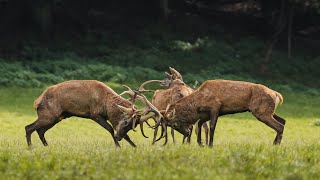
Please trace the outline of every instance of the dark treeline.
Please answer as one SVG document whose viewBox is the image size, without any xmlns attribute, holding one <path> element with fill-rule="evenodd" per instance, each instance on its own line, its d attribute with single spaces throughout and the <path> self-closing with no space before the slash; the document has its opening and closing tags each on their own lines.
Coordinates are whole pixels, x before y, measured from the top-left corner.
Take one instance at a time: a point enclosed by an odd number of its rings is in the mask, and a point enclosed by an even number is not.
<svg viewBox="0 0 320 180">
<path fill-rule="evenodd" d="M 144 28 L 146 24 L 159 23 L 169 24 L 173 26 L 183 26 L 188 23 L 193 25 L 185 27 L 186 31 L 198 31 L 210 33 L 216 23 L 226 27 L 224 30 L 240 34 L 243 33 L 250 33 L 263 38 L 268 43 L 268 49 L 266 55 L 267 62 L 274 46 L 280 40 L 285 42 L 289 58 L 292 54 L 292 41 L 299 39 L 304 42 L 306 41 L 311 47 L 319 47 L 320 35 L 320 1 L 318 0 L 124 0 L 120 1 L 112 0 L 0 0 L 0 53 L 4 54 L 23 47 L 26 42 L 32 41 L 47 44 L 57 40 L 67 40 L 81 38 L 90 33 L 108 32 L 122 38 L 136 38 L 135 32 Z"/>
</svg>

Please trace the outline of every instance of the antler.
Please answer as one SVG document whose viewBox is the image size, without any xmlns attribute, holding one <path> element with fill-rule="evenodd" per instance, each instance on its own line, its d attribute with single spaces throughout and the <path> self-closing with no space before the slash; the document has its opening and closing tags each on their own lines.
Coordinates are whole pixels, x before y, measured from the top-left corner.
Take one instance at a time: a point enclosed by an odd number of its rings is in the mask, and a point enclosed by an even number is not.
<svg viewBox="0 0 320 180">
<path fill-rule="evenodd" d="M 157 134 L 158 128 L 161 124 L 162 130 L 161 135 L 159 139 L 162 139 L 160 138 L 165 137 L 165 144 L 164 142 L 163 146 L 166 145 L 167 141 L 167 126 L 165 122 L 162 120 L 164 119 L 160 111 L 149 102 L 146 97 L 142 94 L 141 93 L 142 100 L 145 105 L 145 110 L 144 108 L 143 114 L 147 114 L 151 112 L 155 113 L 153 117 L 156 122 L 156 124 L 151 128 L 155 128 L 154 138 L 153 143 L 153 144 L 158 140 L 155 140 Z M 141 123 L 143 122 L 142 120 Z"/>
<path fill-rule="evenodd" d="M 136 100 L 137 99 L 141 99 L 142 97 L 136 94 L 138 93 L 134 91 L 129 87 L 125 85 L 121 85 L 129 90 L 125 91 L 120 94 L 121 96 L 125 94 L 129 95 L 131 97 L 128 99 L 132 104 L 133 106 Z"/>
<path fill-rule="evenodd" d="M 144 108 L 142 113 L 141 114 L 146 116 L 141 117 L 139 121 L 141 131 L 143 136 L 147 138 L 148 138 L 145 134 L 143 128 L 143 124 L 145 121 L 148 125 L 148 126 L 153 128 L 156 129 L 155 136 L 157 133 L 158 128 L 161 124 L 162 126 L 162 130 L 161 135 L 159 139 L 160 139 L 164 136 L 166 137 L 166 141 L 164 145 L 166 144 L 167 140 L 167 129 L 165 124 L 160 122 L 163 118 L 163 117 L 159 110 L 148 101 L 148 100 L 142 93 L 146 92 L 150 92 L 153 90 L 147 90 L 144 88 L 147 84 L 155 82 L 163 83 L 163 81 L 159 80 L 149 80 L 140 85 L 140 87 L 136 90 L 132 90 L 130 87 L 123 85 L 124 88 L 125 86 L 128 90 L 121 93 L 120 95 L 126 94 L 130 96 L 130 100 L 133 105 L 132 104 L 133 108 L 135 103 L 136 99 L 141 99 L 144 104 Z M 146 121 L 151 118 L 155 119 L 156 124 L 154 126 L 150 126 L 150 124 Z M 134 130 L 136 123 L 136 118 L 133 118 L 132 130 L 133 129 Z M 152 112 L 155 114 L 150 114 L 148 113 Z M 156 142 L 154 139 L 153 143 Z M 164 133 L 165 131 L 165 135 L 163 135 Z"/>
<path fill-rule="evenodd" d="M 182 76 L 178 71 L 171 67 L 169 67 L 170 70 L 172 74 L 172 79 L 179 79 L 183 81 Z"/>
<path fill-rule="evenodd" d="M 120 96 L 124 95 L 125 94 L 129 95 L 131 98 L 135 95 L 134 94 L 133 90 L 129 87 L 125 85 L 121 85 L 124 87 L 128 89 L 128 90 L 121 93 Z"/>
<path fill-rule="evenodd" d="M 155 115 L 153 114 L 149 114 L 140 118 L 140 122 L 139 122 L 142 135 L 146 138 L 149 138 L 145 135 L 143 127 L 143 122 L 145 122 L 150 126 L 147 122 L 148 119 L 153 118 L 154 118 Z"/>
<path fill-rule="evenodd" d="M 130 96 L 130 100 L 133 105 L 133 107 L 136 100 L 137 99 L 141 99 L 144 104 L 144 109 L 141 111 L 143 111 L 141 114 L 146 116 L 141 117 L 139 121 L 141 131 L 143 136 L 147 138 L 148 138 L 145 134 L 143 128 L 143 123 L 146 122 L 150 128 L 151 127 L 152 127 L 147 121 L 148 119 L 152 118 L 156 121 L 156 125 L 154 126 L 153 127 L 154 128 L 158 127 L 161 123 L 162 116 L 160 112 L 158 111 L 156 107 L 151 104 L 148 100 L 142 93 L 145 92 L 150 92 L 150 90 L 145 90 L 144 87 L 145 86 L 150 83 L 155 82 L 163 82 L 159 80 L 149 80 L 151 81 L 147 81 L 141 85 L 138 89 L 139 90 L 133 90 L 129 87 L 124 85 L 122 85 L 128 89 L 119 95 L 127 94 Z M 133 118 L 132 130 L 133 129 L 134 130 L 136 123 L 136 118 Z M 148 113 L 152 112 L 155 114 L 150 114 Z"/>
<path fill-rule="evenodd" d="M 163 117 L 163 121 L 161 123 L 162 127 L 161 125 L 161 134 L 159 138 L 157 140 L 157 135 L 159 127 L 159 126 L 156 127 L 154 132 L 154 136 L 152 144 L 153 144 L 163 138 L 165 138 L 165 141 L 163 145 L 161 146 L 165 146 L 166 145 L 168 141 L 167 128 L 167 120 L 166 122 L 164 118 Z M 161 110 L 161 114 L 164 114 L 162 115 L 167 116 L 169 109 L 171 105 L 170 103 L 169 103 L 166 108 L 166 110 Z M 174 116 L 175 112 L 175 109 L 173 109 L 170 113 L 170 115 Z"/>
<path fill-rule="evenodd" d="M 152 92 L 155 90 L 145 90 L 144 87 L 148 84 L 155 82 L 163 83 L 162 82 L 161 80 L 150 80 L 148 81 L 147 81 L 140 85 L 140 87 L 136 90 L 140 93 L 148 92 Z"/>
<path fill-rule="evenodd" d="M 121 96 L 125 94 L 129 95 L 130 97 L 129 101 L 130 100 L 133 104 L 135 102 L 136 98 L 140 98 L 142 97 L 137 95 L 143 93 L 148 92 L 152 92 L 155 90 L 146 90 L 144 87 L 148 84 L 155 82 L 159 82 L 161 86 L 164 82 L 163 80 L 150 80 L 148 81 L 147 81 L 141 84 L 139 88 L 136 89 L 138 90 L 133 90 L 129 87 L 125 85 L 121 85 L 124 87 L 128 89 L 128 90 L 123 92 L 120 94 Z"/>
<path fill-rule="evenodd" d="M 121 93 L 121 95 L 126 94 L 128 94 L 132 100 L 132 103 L 134 103 L 136 99 L 138 99 L 142 100 L 145 106 L 145 107 L 142 114 L 145 115 L 151 112 L 155 113 L 155 117 L 154 118 L 156 121 L 157 122 L 154 128 L 160 125 L 160 121 L 162 117 L 162 116 L 158 109 L 149 102 L 148 100 L 142 93 L 146 92 L 150 92 L 152 90 L 145 90 L 144 88 L 147 84 L 155 82 L 163 82 L 160 80 L 150 80 L 145 82 L 135 91 L 133 90 L 129 87 L 124 85 L 122 85 L 128 89 L 128 90 Z M 144 120 L 145 121 L 148 119 Z"/>
<path fill-rule="evenodd" d="M 163 81 L 159 84 L 162 86 L 166 86 L 169 87 L 173 81 L 177 80 L 178 79 L 182 81 L 183 82 L 182 76 L 178 71 L 173 68 L 169 67 L 171 74 L 167 72 L 165 72 L 165 73 L 167 77 L 166 79 L 162 80 Z"/>
<path fill-rule="evenodd" d="M 142 94 L 140 94 L 141 99 L 143 102 L 145 106 L 145 107 L 142 114 L 145 115 L 151 112 L 153 112 L 155 115 L 155 119 L 157 123 L 154 127 L 156 127 L 160 125 L 161 119 L 162 118 L 163 118 L 162 114 L 160 112 L 155 106 L 150 103 L 146 97 Z"/>
</svg>

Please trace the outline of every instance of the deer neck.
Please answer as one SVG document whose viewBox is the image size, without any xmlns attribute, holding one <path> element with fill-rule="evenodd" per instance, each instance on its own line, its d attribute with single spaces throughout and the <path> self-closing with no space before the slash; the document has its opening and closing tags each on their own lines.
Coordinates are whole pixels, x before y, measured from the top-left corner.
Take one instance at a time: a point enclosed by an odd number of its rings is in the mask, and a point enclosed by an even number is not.
<svg viewBox="0 0 320 180">
<path fill-rule="evenodd" d="M 175 109 L 175 116 L 174 121 L 179 121 L 180 123 L 191 124 L 189 125 L 193 124 L 198 121 L 200 117 L 199 118 L 198 110 L 199 106 L 197 102 L 196 97 L 192 96 L 189 95 L 181 100 L 180 102 L 176 104 Z"/>
</svg>

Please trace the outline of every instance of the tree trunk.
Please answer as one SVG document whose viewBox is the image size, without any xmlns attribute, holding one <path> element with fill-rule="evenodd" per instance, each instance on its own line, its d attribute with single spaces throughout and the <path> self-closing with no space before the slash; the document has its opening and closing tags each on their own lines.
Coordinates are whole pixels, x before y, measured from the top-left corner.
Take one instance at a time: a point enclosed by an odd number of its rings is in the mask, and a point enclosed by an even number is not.
<svg viewBox="0 0 320 180">
<path fill-rule="evenodd" d="M 280 34 L 282 33 L 285 28 L 287 23 L 286 8 L 285 8 L 287 4 L 286 5 L 287 0 L 282 0 L 281 5 L 280 14 L 279 14 L 277 23 L 275 23 L 275 32 L 272 37 L 268 44 L 268 47 L 266 55 L 264 60 L 261 65 L 259 69 L 259 71 L 261 74 L 265 74 L 268 70 L 267 65 L 271 63 L 270 61 L 274 46 L 278 42 Z"/>
<path fill-rule="evenodd" d="M 166 21 L 168 20 L 169 12 L 169 0 L 158 0 L 160 12 L 161 19 Z"/>
<path fill-rule="evenodd" d="M 53 1 L 51 0 L 29 0 L 29 7 L 31 11 L 32 16 L 32 20 L 35 26 L 34 25 L 36 32 L 37 30 L 40 34 L 42 39 L 50 39 L 52 34 L 53 20 Z"/>
<path fill-rule="evenodd" d="M 291 5 L 289 10 L 288 21 L 288 58 L 290 59 L 292 56 L 292 29 L 293 19 L 294 13 L 294 9 L 293 5 Z"/>
</svg>

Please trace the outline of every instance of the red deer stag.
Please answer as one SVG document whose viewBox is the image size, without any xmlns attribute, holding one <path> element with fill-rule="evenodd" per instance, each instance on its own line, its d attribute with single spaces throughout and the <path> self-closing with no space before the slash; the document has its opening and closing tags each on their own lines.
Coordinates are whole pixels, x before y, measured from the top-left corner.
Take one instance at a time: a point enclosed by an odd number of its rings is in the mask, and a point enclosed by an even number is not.
<svg viewBox="0 0 320 180">
<path fill-rule="evenodd" d="M 123 98 L 103 83 L 95 80 L 75 80 L 71 81 L 68 81 L 54 85 L 46 89 L 34 102 L 34 108 L 37 112 L 38 116 L 37 120 L 31 124 L 25 127 L 28 146 L 31 146 L 31 134 L 36 130 L 44 146 L 48 145 L 44 135 L 47 130 L 48 130 L 63 119 L 74 116 L 91 119 L 93 120 L 110 132 L 116 146 L 120 146 L 118 140 L 122 138 L 114 136 L 114 128 L 118 131 L 120 131 L 119 127 L 119 123 L 132 125 L 132 128 L 136 126 L 135 122 L 139 122 L 141 127 L 144 119 L 139 112 L 131 102 Z M 129 136 L 125 134 L 123 136 L 125 140 L 129 142 L 129 144 L 135 147 L 135 144 L 130 140 Z M 107 119 L 111 122 L 112 126 L 106 121 Z M 143 129 L 141 128 L 142 134 L 144 134 Z M 146 115 L 149 112 L 145 112 Z"/>
<path fill-rule="evenodd" d="M 189 127 L 200 119 L 197 127 L 201 127 L 202 123 L 210 120 L 210 135 L 209 146 L 212 147 L 215 128 L 217 123 L 218 116 L 243 112 L 250 111 L 257 119 L 273 129 L 277 132 L 274 144 L 281 144 L 282 135 L 284 130 L 285 120 L 275 114 L 275 110 L 279 104 L 283 103 L 283 98 L 281 94 L 262 85 L 247 82 L 224 80 L 208 80 L 201 85 L 197 90 L 188 96 L 179 100 L 168 108 L 165 114 L 163 123 L 174 128 L 175 129 L 186 136 L 190 134 Z M 197 139 L 199 145 L 202 146 L 201 139 L 201 129 L 199 128 Z"/>
<path fill-rule="evenodd" d="M 164 85 L 168 87 L 168 89 L 164 89 L 155 91 L 155 92 L 152 99 L 152 104 L 159 110 L 166 110 L 167 106 L 174 103 L 178 100 L 191 94 L 194 90 L 184 83 L 181 75 L 178 71 L 173 68 L 169 67 L 171 74 L 167 73 L 166 72 L 167 78 L 168 79 L 161 84 Z M 208 127 L 206 123 L 203 123 L 203 127 L 205 131 L 206 144 L 208 144 Z M 190 130 L 190 134 L 187 138 L 187 142 L 190 143 L 193 126 L 192 124 L 189 128 Z M 174 137 L 174 130 L 172 127 L 171 132 L 171 133 L 173 140 L 173 142 L 175 142 Z M 184 143 L 186 136 L 184 136 L 183 140 L 183 144 Z M 155 138 L 153 142 L 154 144 L 157 140 Z M 157 129 L 154 133 L 156 134 Z M 196 134 L 197 132 L 197 127 L 196 129 Z M 154 138 L 156 137 L 155 135 Z"/>
</svg>

